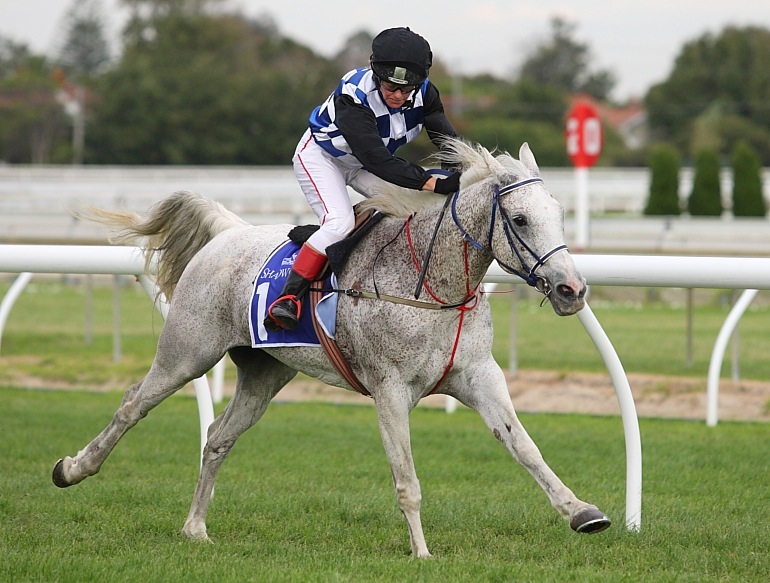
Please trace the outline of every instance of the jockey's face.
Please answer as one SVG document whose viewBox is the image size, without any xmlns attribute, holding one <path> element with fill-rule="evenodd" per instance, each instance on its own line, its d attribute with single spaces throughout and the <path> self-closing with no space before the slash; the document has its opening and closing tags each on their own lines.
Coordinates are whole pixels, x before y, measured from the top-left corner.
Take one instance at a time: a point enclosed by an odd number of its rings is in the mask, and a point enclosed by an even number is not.
<svg viewBox="0 0 770 583">
<path fill-rule="evenodd" d="M 407 101 L 415 89 L 415 86 L 402 86 L 385 81 L 380 82 L 380 89 L 384 100 L 388 106 L 393 109 L 401 108 Z"/>
</svg>

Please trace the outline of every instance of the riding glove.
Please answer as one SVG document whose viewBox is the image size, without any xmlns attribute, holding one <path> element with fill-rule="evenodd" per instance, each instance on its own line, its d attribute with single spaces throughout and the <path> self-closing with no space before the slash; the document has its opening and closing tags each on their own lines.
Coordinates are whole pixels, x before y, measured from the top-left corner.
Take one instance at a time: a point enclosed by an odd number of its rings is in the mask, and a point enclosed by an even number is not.
<svg viewBox="0 0 770 583">
<path fill-rule="evenodd" d="M 458 191 L 460 182 L 461 172 L 455 172 L 443 179 L 437 179 L 434 189 L 434 193 L 446 195 L 452 194 Z"/>
</svg>

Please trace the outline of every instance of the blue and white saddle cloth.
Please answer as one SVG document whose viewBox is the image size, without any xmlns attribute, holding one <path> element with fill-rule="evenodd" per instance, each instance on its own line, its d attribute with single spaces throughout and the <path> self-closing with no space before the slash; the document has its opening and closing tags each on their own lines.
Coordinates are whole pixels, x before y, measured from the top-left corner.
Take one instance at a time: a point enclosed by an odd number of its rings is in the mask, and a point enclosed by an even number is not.
<svg viewBox="0 0 770 583">
<path fill-rule="evenodd" d="M 267 309 L 281 294 L 285 282 L 301 246 L 293 241 L 288 240 L 274 250 L 263 265 L 255 279 L 249 311 L 249 322 L 252 348 L 295 346 L 316 346 L 321 344 L 313 323 L 313 311 L 309 292 L 303 299 L 298 328 L 292 331 L 283 330 L 273 332 L 266 329 L 263 324 Z M 329 291 L 319 301 L 315 307 L 315 313 L 319 326 L 329 338 L 334 338 L 338 293 Z M 314 282 L 312 287 L 322 287 L 326 289 L 336 289 L 337 285 L 336 277 L 333 273 L 322 281 Z"/>
</svg>

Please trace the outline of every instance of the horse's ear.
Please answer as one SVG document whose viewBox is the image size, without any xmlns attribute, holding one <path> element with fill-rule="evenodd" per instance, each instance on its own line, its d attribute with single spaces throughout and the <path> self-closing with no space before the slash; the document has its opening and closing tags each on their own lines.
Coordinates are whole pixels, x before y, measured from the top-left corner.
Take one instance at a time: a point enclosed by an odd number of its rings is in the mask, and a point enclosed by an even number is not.
<svg viewBox="0 0 770 583">
<path fill-rule="evenodd" d="M 529 147 L 527 142 L 524 142 L 520 148 L 519 157 L 520 160 L 525 166 L 531 172 L 533 176 L 540 176 L 540 171 L 534 156 Z"/>
</svg>

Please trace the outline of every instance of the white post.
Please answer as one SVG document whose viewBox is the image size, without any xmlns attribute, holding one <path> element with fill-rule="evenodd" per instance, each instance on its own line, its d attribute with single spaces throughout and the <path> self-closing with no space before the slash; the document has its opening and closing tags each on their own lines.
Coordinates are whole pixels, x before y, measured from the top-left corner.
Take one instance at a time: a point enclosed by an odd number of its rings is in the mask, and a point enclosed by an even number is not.
<svg viewBox="0 0 770 583">
<path fill-rule="evenodd" d="M 519 296 L 518 285 L 511 291 L 511 313 L 509 323 L 509 356 L 508 371 L 510 375 L 515 375 L 518 370 L 518 318 Z"/>
<path fill-rule="evenodd" d="M 34 274 L 30 272 L 22 272 L 17 277 L 0 303 L 0 346 L 2 341 L 2 337 L 6 321 L 17 299 L 31 279 Z"/>
<path fill-rule="evenodd" d="M 207 379 L 205 375 L 193 381 L 199 411 L 201 454 L 201 464 L 203 453 L 207 439 L 207 432 L 209 427 L 214 420 L 214 411 L 212 398 Z M 169 305 L 165 298 L 162 294 L 158 296 L 158 290 L 156 285 L 146 274 L 139 277 L 140 283 L 147 294 L 152 300 L 165 321 L 169 310 Z"/>
<path fill-rule="evenodd" d="M 614 386 L 619 403 L 624 430 L 626 450 L 626 529 L 632 531 L 639 531 L 641 524 L 642 461 L 641 438 L 635 404 L 628 380 L 620 360 L 615 350 L 605 332 L 587 304 L 577 315 L 599 351 L 606 365 Z"/>
<path fill-rule="evenodd" d="M 740 319 L 745 311 L 758 293 L 758 289 L 746 289 L 742 294 L 731 310 L 721 328 L 713 349 L 708 371 L 707 392 L 707 412 L 706 416 L 707 426 L 713 427 L 717 425 L 718 419 L 718 398 L 720 374 L 724 355 L 727 344 Z"/>
<path fill-rule="evenodd" d="M 589 169 L 586 167 L 575 167 L 576 188 L 575 211 L 575 247 L 574 251 L 584 251 L 588 246 L 590 242 L 590 224 L 589 213 L 590 209 L 588 189 L 588 175 Z"/>
<path fill-rule="evenodd" d="M 221 403 L 224 395 L 224 380 L 226 361 L 226 354 L 214 367 L 212 370 L 212 377 L 211 396 L 214 403 Z"/>
<path fill-rule="evenodd" d="M 739 322 L 738 322 L 732 335 L 731 349 L 732 355 L 732 381 L 737 384 L 740 380 L 740 333 Z M 735 303 L 735 295 L 736 290 L 731 290 L 730 296 L 731 302 Z"/>
<path fill-rule="evenodd" d="M 693 288 L 687 288 L 686 293 L 686 353 L 685 358 L 686 366 L 692 367 L 693 363 L 693 319 L 694 299 Z"/>
</svg>

